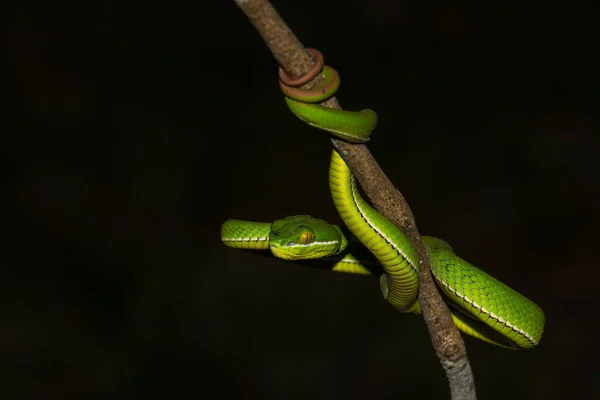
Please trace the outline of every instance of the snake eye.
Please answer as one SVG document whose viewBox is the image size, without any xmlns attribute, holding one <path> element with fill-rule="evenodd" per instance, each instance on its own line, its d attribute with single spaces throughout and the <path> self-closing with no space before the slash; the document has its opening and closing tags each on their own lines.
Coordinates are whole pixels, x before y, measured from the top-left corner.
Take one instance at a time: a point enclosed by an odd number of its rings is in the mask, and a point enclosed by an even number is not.
<svg viewBox="0 0 600 400">
<path fill-rule="evenodd" d="M 309 243 L 312 241 L 313 237 L 312 233 L 309 231 L 305 231 L 300 237 L 299 242 L 304 245 Z"/>
</svg>

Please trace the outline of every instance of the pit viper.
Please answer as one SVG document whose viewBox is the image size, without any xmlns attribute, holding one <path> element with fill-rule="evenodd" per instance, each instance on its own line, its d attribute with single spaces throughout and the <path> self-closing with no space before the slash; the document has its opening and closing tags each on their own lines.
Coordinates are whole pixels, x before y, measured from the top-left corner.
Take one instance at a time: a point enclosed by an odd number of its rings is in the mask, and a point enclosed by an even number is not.
<svg viewBox="0 0 600 400">
<path fill-rule="evenodd" d="M 541 308 L 524 296 L 456 255 L 448 243 L 435 237 L 423 236 L 422 240 L 427 252 L 434 278 L 448 305 L 457 328 L 463 333 L 492 344 L 511 349 L 530 349 L 538 344 L 544 331 L 545 317 Z M 360 195 L 354 176 L 335 148 L 331 154 L 329 170 L 329 187 L 334 204 L 342 220 L 351 233 L 371 252 L 383 268 L 379 287 L 384 297 L 394 308 L 404 313 L 421 314 L 418 298 L 419 264 L 416 251 L 402 231 L 367 203 Z M 339 272 L 371 274 L 347 249 L 349 241 L 339 227 L 323 220 L 304 215 L 297 215 L 266 223 L 233 219 L 225 221 L 221 228 L 221 241 L 229 247 L 243 249 L 270 250 L 273 255 L 285 260 L 298 260 L 333 257 L 340 258 L 332 269 Z M 375 127 L 378 118 L 373 110 L 345 111 L 322 107 L 320 103 L 335 95 L 340 83 L 339 75 L 334 69 L 322 64 L 322 55 L 315 50 L 311 50 L 311 55 L 321 62 L 316 73 L 322 74 L 323 84 L 311 90 L 300 88 L 307 80 L 291 81 L 280 69 L 280 86 L 289 110 L 305 123 L 352 143 L 366 143 Z"/>
</svg>

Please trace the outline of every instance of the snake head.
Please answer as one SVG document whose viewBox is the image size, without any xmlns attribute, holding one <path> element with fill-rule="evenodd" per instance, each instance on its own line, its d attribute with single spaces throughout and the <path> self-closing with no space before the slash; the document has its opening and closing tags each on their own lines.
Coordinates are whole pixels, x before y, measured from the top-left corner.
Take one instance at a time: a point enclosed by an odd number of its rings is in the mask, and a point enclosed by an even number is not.
<svg viewBox="0 0 600 400">
<path fill-rule="evenodd" d="M 339 229 L 323 220 L 306 215 L 297 215 L 274 221 L 272 225 L 269 237 L 270 249 L 274 256 L 287 260 L 312 259 L 326 257 L 339 253 L 345 246 L 346 241 Z"/>
</svg>

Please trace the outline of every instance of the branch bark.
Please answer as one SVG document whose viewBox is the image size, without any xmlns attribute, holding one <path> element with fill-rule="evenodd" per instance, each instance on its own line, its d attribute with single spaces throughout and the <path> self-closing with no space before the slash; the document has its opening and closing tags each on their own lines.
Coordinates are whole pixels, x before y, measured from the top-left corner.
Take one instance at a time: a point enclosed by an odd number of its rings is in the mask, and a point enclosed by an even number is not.
<svg viewBox="0 0 600 400">
<path fill-rule="evenodd" d="M 430 271 L 429 260 L 422 242 L 411 210 L 404 198 L 387 177 L 365 145 L 358 145 L 331 138 L 333 145 L 347 164 L 375 208 L 405 233 L 418 253 L 420 266 L 420 287 L 418 296 L 425 322 L 432 340 L 432 344 L 448 378 L 452 399 L 471 400 L 476 399 L 475 385 L 464 342 L 454 324 L 448 309 L 437 289 Z M 234 0 L 249 19 L 266 43 L 277 61 L 290 77 L 300 77 L 312 67 L 314 61 L 268 0 Z M 331 98 L 322 106 L 341 109 L 336 98 Z M 304 86 L 310 88 L 322 84 L 320 75 Z"/>
</svg>

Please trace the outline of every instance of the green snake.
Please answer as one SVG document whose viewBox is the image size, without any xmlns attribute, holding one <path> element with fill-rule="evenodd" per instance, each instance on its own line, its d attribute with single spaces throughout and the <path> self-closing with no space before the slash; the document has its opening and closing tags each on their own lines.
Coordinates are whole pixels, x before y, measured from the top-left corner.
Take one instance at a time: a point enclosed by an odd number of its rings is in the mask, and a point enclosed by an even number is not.
<svg viewBox="0 0 600 400">
<path fill-rule="evenodd" d="M 461 332 L 492 344 L 511 349 L 527 349 L 536 346 L 542 337 L 545 321 L 544 313 L 536 304 L 514 290 L 456 255 L 446 241 L 423 235 L 422 240 L 426 248 L 434 278 L 450 308 L 453 320 Z M 331 153 L 329 172 L 329 185 L 334 204 L 346 227 L 372 254 L 383 268 L 380 285 L 383 296 L 392 306 L 402 312 L 420 314 L 421 310 L 417 297 L 419 277 L 418 257 L 408 238 L 392 223 L 367 203 L 360 195 L 353 174 L 335 149 Z M 287 260 L 298 260 L 335 257 L 339 259 L 332 270 L 349 273 L 371 274 L 348 250 L 348 240 L 339 227 L 306 215 L 286 217 L 270 224 L 230 219 L 221 226 L 221 241 L 229 247 L 243 249 L 270 250 L 274 256 Z M 289 84 L 280 72 L 280 84 L 287 104 L 292 113 L 307 123 L 352 143 L 365 143 L 376 125 L 377 115 L 371 110 L 353 112 L 330 109 L 317 104 L 334 95 L 339 86 L 339 75 L 330 67 L 320 64 L 317 73 L 322 73 L 325 83 L 314 90 L 304 90 Z"/>
</svg>

